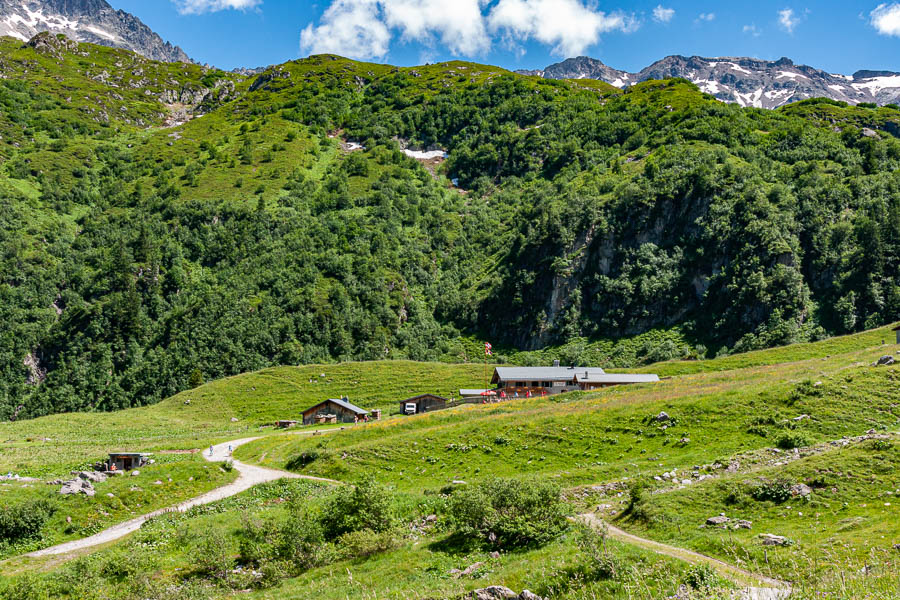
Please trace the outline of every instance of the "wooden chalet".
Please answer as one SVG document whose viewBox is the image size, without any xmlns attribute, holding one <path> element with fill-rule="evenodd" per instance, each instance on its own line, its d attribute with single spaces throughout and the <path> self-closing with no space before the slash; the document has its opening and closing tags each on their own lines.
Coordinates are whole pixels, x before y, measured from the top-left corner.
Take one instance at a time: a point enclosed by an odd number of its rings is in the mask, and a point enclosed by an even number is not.
<svg viewBox="0 0 900 600">
<path fill-rule="evenodd" d="M 346 399 L 328 399 L 313 406 L 303 411 L 303 425 L 315 424 L 318 417 L 325 417 L 318 420 L 324 422 L 352 423 L 357 419 L 363 419 L 369 412 L 352 404 Z M 334 421 L 328 418 L 332 416 L 336 417 Z"/>
<path fill-rule="evenodd" d="M 576 390 L 590 390 L 617 385 L 652 382 L 659 381 L 659 376 L 652 374 L 610 374 L 598 367 L 581 367 L 561 366 L 557 364 L 552 367 L 496 367 L 491 382 L 504 398 L 551 395 Z"/>
<path fill-rule="evenodd" d="M 407 404 L 416 404 L 415 414 L 419 414 L 436 410 L 440 410 L 444 409 L 449 401 L 448 399 L 434 394 L 426 393 L 405 400 L 400 403 L 400 409 L 401 413 L 405 413 L 405 408 Z"/>
</svg>

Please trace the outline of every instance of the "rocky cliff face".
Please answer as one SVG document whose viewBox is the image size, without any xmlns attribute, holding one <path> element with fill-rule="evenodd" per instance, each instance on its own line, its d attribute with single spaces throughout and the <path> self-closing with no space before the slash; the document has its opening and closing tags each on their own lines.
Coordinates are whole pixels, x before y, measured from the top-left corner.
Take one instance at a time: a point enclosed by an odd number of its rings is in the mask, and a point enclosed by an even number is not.
<svg viewBox="0 0 900 600">
<path fill-rule="evenodd" d="M 172 62 L 192 62 L 182 49 L 165 41 L 137 18 L 127 12 L 113 9 L 105 0 L 1 0 L 0 5 L 0 36 L 11 36 L 26 42 L 42 31 L 64 34 L 74 40 L 131 50 L 150 59 Z"/>
<path fill-rule="evenodd" d="M 830 73 L 805 65 L 796 65 L 786 57 L 775 62 L 743 57 L 723 57 L 715 58 L 670 56 L 656 62 L 637 73 L 630 73 L 612 68 L 598 60 L 587 57 L 571 58 L 548 67 L 542 71 L 519 71 L 524 74 L 535 75 L 551 79 L 599 79 L 621 88 L 646 80 L 680 77 L 690 80 L 704 91 L 725 102 L 733 102 L 743 106 L 774 108 L 788 103 L 815 97 L 824 97 L 855 104 L 863 102 L 886 104 L 900 102 L 900 73 L 885 71 L 858 71 L 851 76 Z"/>
</svg>

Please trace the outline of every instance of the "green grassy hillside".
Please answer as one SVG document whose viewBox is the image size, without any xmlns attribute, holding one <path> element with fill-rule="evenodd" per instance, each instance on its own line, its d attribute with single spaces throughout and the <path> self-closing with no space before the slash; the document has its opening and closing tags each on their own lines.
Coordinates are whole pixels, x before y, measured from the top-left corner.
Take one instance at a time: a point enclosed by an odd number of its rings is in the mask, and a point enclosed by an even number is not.
<svg viewBox="0 0 900 600">
<path fill-rule="evenodd" d="M 897 586 L 897 468 L 900 425 L 899 368 L 870 366 L 880 356 L 897 352 L 887 327 L 854 335 L 706 361 L 685 361 L 691 372 L 675 373 L 678 363 L 660 363 L 649 368 L 666 375 L 662 382 L 544 399 L 515 400 L 493 405 L 470 405 L 419 416 L 397 416 L 323 436 L 305 437 L 258 427 L 319 399 L 344 393 L 363 406 L 388 408 L 415 391 L 444 391 L 477 382 L 481 365 L 446 365 L 390 361 L 271 369 L 209 383 L 153 406 L 103 415 L 70 415 L 79 425 L 63 430 L 63 414 L 26 422 L 38 440 L 20 441 L 26 423 L 5 424 L 3 453 L 31 473 L 56 473 L 129 435 L 140 450 L 203 447 L 213 441 L 258 435 L 263 438 L 236 450 L 238 460 L 351 482 L 374 478 L 391 500 L 398 528 L 387 536 L 330 539 L 300 570 L 278 561 L 254 566 L 250 557 L 273 550 L 280 528 L 316 521 L 338 493 L 334 485 L 291 481 L 269 484 L 187 514 L 156 519 L 130 538 L 75 560 L 36 561 L 13 558 L 3 563 L 6 600 L 27 589 L 43 589 L 53 597 L 77 598 L 88 588 L 105 597 L 225 598 L 250 587 L 254 598 L 357 597 L 451 597 L 492 584 L 532 590 L 548 598 L 657 598 L 673 595 L 682 584 L 694 589 L 695 597 L 718 598 L 735 585 L 722 575 L 620 540 L 604 540 L 600 572 L 579 529 L 573 528 L 546 543 L 492 555 L 492 548 L 456 537 L 450 511 L 454 495 L 495 477 L 558 485 L 568 514 L 595 513 L 629 532 L 714 557 L 756 573 L 794 582 L 794 597 L 892 598 Z M 166 459 L 138 480 L 145 496 L 123 489 L 59 505 L 39 539 L 5 549 L 6 556 L 76 536 L 141 511 L 214 484 L 196 455 L 158 454 Z M 54 502 L 55 490 L 0 485 L 0 504 L 9 507 L 43 497 Z M 752 522 L 751 529 L 700 527 L 719 513 Z M 761 546 L 760 533 L 787 537 L 786 547 Z M 253 531 L 268 531 L 268 542 L 249 546 Z M 125 555 L 138 560 L 132 571 L 114 567 Z M 808 497 L 790 497 L 790 486 L 808 485 Z M 171 487 L 156 493 L 150 479 L 159 477 Z M 313 530 L 300 527 L 288 535 L 309 536 Z M 452 573 L 475 565 L 466 576 Z"/>
<path fill-rule="evenodd" d="M 57 412 L 110 411 L 153 403 L 205 381 L 276 366 L 363 360 L 470 361 L 485 338 L 497 346 L 499 359 L 532 364 L 554 358 L 627 368 L 671 358 L 718 356 L 871 329 L 896 319 L 900 312 L 897 108 L 858 108 L 811 101 L 776 111 L 745 109 L 715 101 L 684 80 L 646 82 L 622 92 L 600 82 L 543 80 L 461 60 L 403 69 L 324 55 L 289 62 L 248 77 L 193 65 L 157 63 L 125 51 L 73 43 L 48 35 L 33 44 L 0 41 L 0 419 L 15 420 Z M 415 161 L 402 150 L 446 150 L 446 157 Z"/>
</svg>

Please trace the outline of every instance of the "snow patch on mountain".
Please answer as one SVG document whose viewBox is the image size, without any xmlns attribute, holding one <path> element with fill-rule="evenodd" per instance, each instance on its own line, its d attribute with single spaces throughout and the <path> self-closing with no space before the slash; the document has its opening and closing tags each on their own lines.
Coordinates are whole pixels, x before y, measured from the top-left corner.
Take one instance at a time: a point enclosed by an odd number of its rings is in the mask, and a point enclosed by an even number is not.
<svg viewBox="0 0 900 600">
<path fill-rule="evenodd" d="M 703 91 L 725 102 L 736 102 L 741 105 L 774 109 L 787 103 L 809 98 L 824 97 L 853 104 L 864 102 L 886 104 L 900 102 L 900 73 L 885 71 L 858 71 L 852 75 L 834 74 L 803 65 L 796 65 L 788 58 L 771 61 L 745 57 L 688 57 L 675 55 L 663 58 L 635 74 L 613 68 L 596 59 L 585 57 L 571 58 L 538 71 L 530 71 L 526 74 L 552 79 L 598 79 L 620 88 L 648 80 L 681 77 L 693 82 Z"/>
<path fill-rule="evenodd" d="M 173 62 L 190 62 L 189 57 L 178 47 L 166 42 L 136 17 L 124 11 L 114 9 L 104 0 L 1 0 L 0 5 L 0 36 L 10 36 L 22 41 L 28 41 L 37 34 L 45 31 L 65 35 L 72 40 L 128 49 L 152 59 Z"/>
</svg>

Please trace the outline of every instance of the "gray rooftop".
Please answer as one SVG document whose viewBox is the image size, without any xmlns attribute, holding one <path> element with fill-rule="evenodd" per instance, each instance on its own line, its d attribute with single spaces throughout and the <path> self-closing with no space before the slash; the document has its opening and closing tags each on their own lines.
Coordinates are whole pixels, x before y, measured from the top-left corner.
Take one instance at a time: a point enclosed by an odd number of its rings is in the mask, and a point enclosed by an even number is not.
<svg viewBox="0 0 900 600">
<path fill-rule="evenodd" d="M 600 374 L 586 373 L 582 370 L 576 376 L 576 382 L 581 383 L 616 384 L 636 383 L 659 382 L 659 377 L 655 374 Z"/>
<path fill-rule="evenodd" d="M 601 375 L 606 372 L 600 367 L 496 367 L 491 383 L 506 381 L 572 381 L 578 373 L 584 375 L 586 371 L 591 374 Z"/>
<path fill-rule="evenodd" d="M 368 411 L 354 405 L 348 401 L 343 399 L 329 399 L 319 403 L 311 407 L 307 411 L 311 410 L 327 402 L 332 402 L 357 414 L 368 414 Z"/>
<path fill-rule="evenodd" d="M 464 397 L 477 396 L 481 395 L 483 391 L 484 393 L 487 389 L 482 388 L 480 389 L 459 389 L 460 396 Z"/>
</svg>

